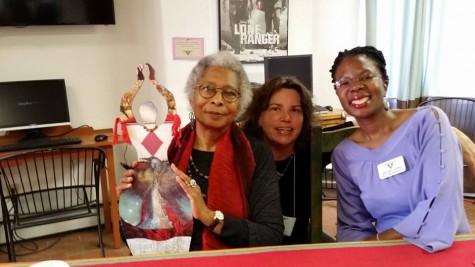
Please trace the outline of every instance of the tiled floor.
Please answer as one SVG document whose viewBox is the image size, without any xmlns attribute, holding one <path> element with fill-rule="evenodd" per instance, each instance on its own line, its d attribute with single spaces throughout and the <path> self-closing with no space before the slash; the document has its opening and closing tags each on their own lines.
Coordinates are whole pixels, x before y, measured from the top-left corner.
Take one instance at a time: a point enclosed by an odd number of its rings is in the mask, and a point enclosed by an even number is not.
<svg viewBox="0 0 475 267">
<path fill-rule="evenodd" d="M 17 245 L 17 261 L 26 262 L 35 262 L 43 260 L 55 259 L 62 260 L 92 258 L 101 258 L 100 251 L 97 245 L 97 232 L 95 228 L 91 228 L 36 240 L 33 242 L 26 242 L 23 246 Z M 323 205 L 323 227 L 325 232 L 331 236 L 335 236 L 336 232 L 336 201 L 325 201 Z M 124 245 L 118 249 L 112 249 L 112 236 L 109 232 L 104 234 L 105 251 L 106 257 L 129 256 L 129 249 Z M 475 234 L 475 204 L 473 199 L 466 199 L 465 204 L 466 212 L 469 218 L 472 228 Z M 9 261 L 6 253 L 6 248 L 3 244 L 0 249 L 4 253 L 0 253 L 0 265 Z M 28 250 L 24 247 L 31 248 Z M 36 244 L 37 248 L 33 248 Z"/>
</svg>

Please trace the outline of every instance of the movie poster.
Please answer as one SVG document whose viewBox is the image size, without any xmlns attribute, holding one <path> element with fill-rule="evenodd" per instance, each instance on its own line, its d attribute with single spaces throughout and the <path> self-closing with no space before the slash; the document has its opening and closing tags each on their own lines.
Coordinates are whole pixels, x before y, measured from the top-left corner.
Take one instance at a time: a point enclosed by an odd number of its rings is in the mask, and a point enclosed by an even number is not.
<svg viewBox="0 0 475 267">
<path fill-rule="evenodd" d="M 219 0 L 220 38 L 220 50 L 228 51 L 236 56 L 243 63 L 258 63 L 263 62 L 264 57 L 277 56 L 283 56 L 287 55 L 288 47 L 288 4 L 289 0 Z"/>
</svg>

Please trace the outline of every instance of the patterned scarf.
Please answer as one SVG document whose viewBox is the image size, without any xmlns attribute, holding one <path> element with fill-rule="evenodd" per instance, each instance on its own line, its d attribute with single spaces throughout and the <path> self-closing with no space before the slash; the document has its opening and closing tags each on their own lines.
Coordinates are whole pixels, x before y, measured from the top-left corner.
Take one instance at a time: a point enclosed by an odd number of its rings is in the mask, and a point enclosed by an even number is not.
<svg viewBox="0 0 475 267">
<path fill-rule="evenodd" d="M 255 162 L 251 147 L 248 140 L 237 125 L 233 124 L 220 139 L 216 146 L 208 180 L 207 206 L 212 210 L 220 210 L 226 215 L 241 219 L 248 218 L 248 200 L 253 175 L 255 167 Z M 181 130 L 181 139 L 180 135 L 176 135 L 174 139 L 180 139 L 172 142 L 168 150 L 168 158 L 170 162 L 175 164 L 179 169 L 186 173 L 194 143 L 196 131 L 189 124 Z M 206 228 L 203 233 L 203 250 L 219 249 L 223 249 L 228 247 L 211 231 Z"/>
</svg>

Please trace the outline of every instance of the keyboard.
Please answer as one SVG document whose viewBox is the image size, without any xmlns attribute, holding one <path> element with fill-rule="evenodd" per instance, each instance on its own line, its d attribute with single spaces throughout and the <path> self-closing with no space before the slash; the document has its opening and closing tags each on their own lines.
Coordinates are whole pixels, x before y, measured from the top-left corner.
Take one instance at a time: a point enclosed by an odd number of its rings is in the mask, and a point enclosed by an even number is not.
<svg viewBox="0 0 475 267">
<path fill-rule="evenodd" d="M 65 145 L 78 144 L 82 142 L 81 137 L 63 137 L 57 138 L 52 139 L 48 138 L 37 138 L 19 141 L 19 142 L 12 144 L 0 145 L 0 152 L 1 152 L 30 149 L 48 147 L 61 146 Z"/>
</svg>

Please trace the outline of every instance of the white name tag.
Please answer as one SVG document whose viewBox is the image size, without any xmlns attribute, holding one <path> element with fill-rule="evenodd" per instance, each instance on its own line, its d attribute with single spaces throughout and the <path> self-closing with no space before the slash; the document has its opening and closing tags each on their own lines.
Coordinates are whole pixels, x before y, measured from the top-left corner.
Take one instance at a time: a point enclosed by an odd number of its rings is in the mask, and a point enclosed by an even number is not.
<svg viewBox="0 0 475 267">
<path fill-rule="evenodd" d="M 287 236 L 291 236 L 295 223 L 296 219 L 295 217 L 291 217 L 283 215 L 284 229 L 284 235 Z"/>
<path fill-rule="evenodd" d="M 385 179 L 395 175 L 406 171 L 406 168 L 403 156 L 400 156 L 380 164 L 377 167 L 380 180 L 381 179 Z"/>
</svg>

